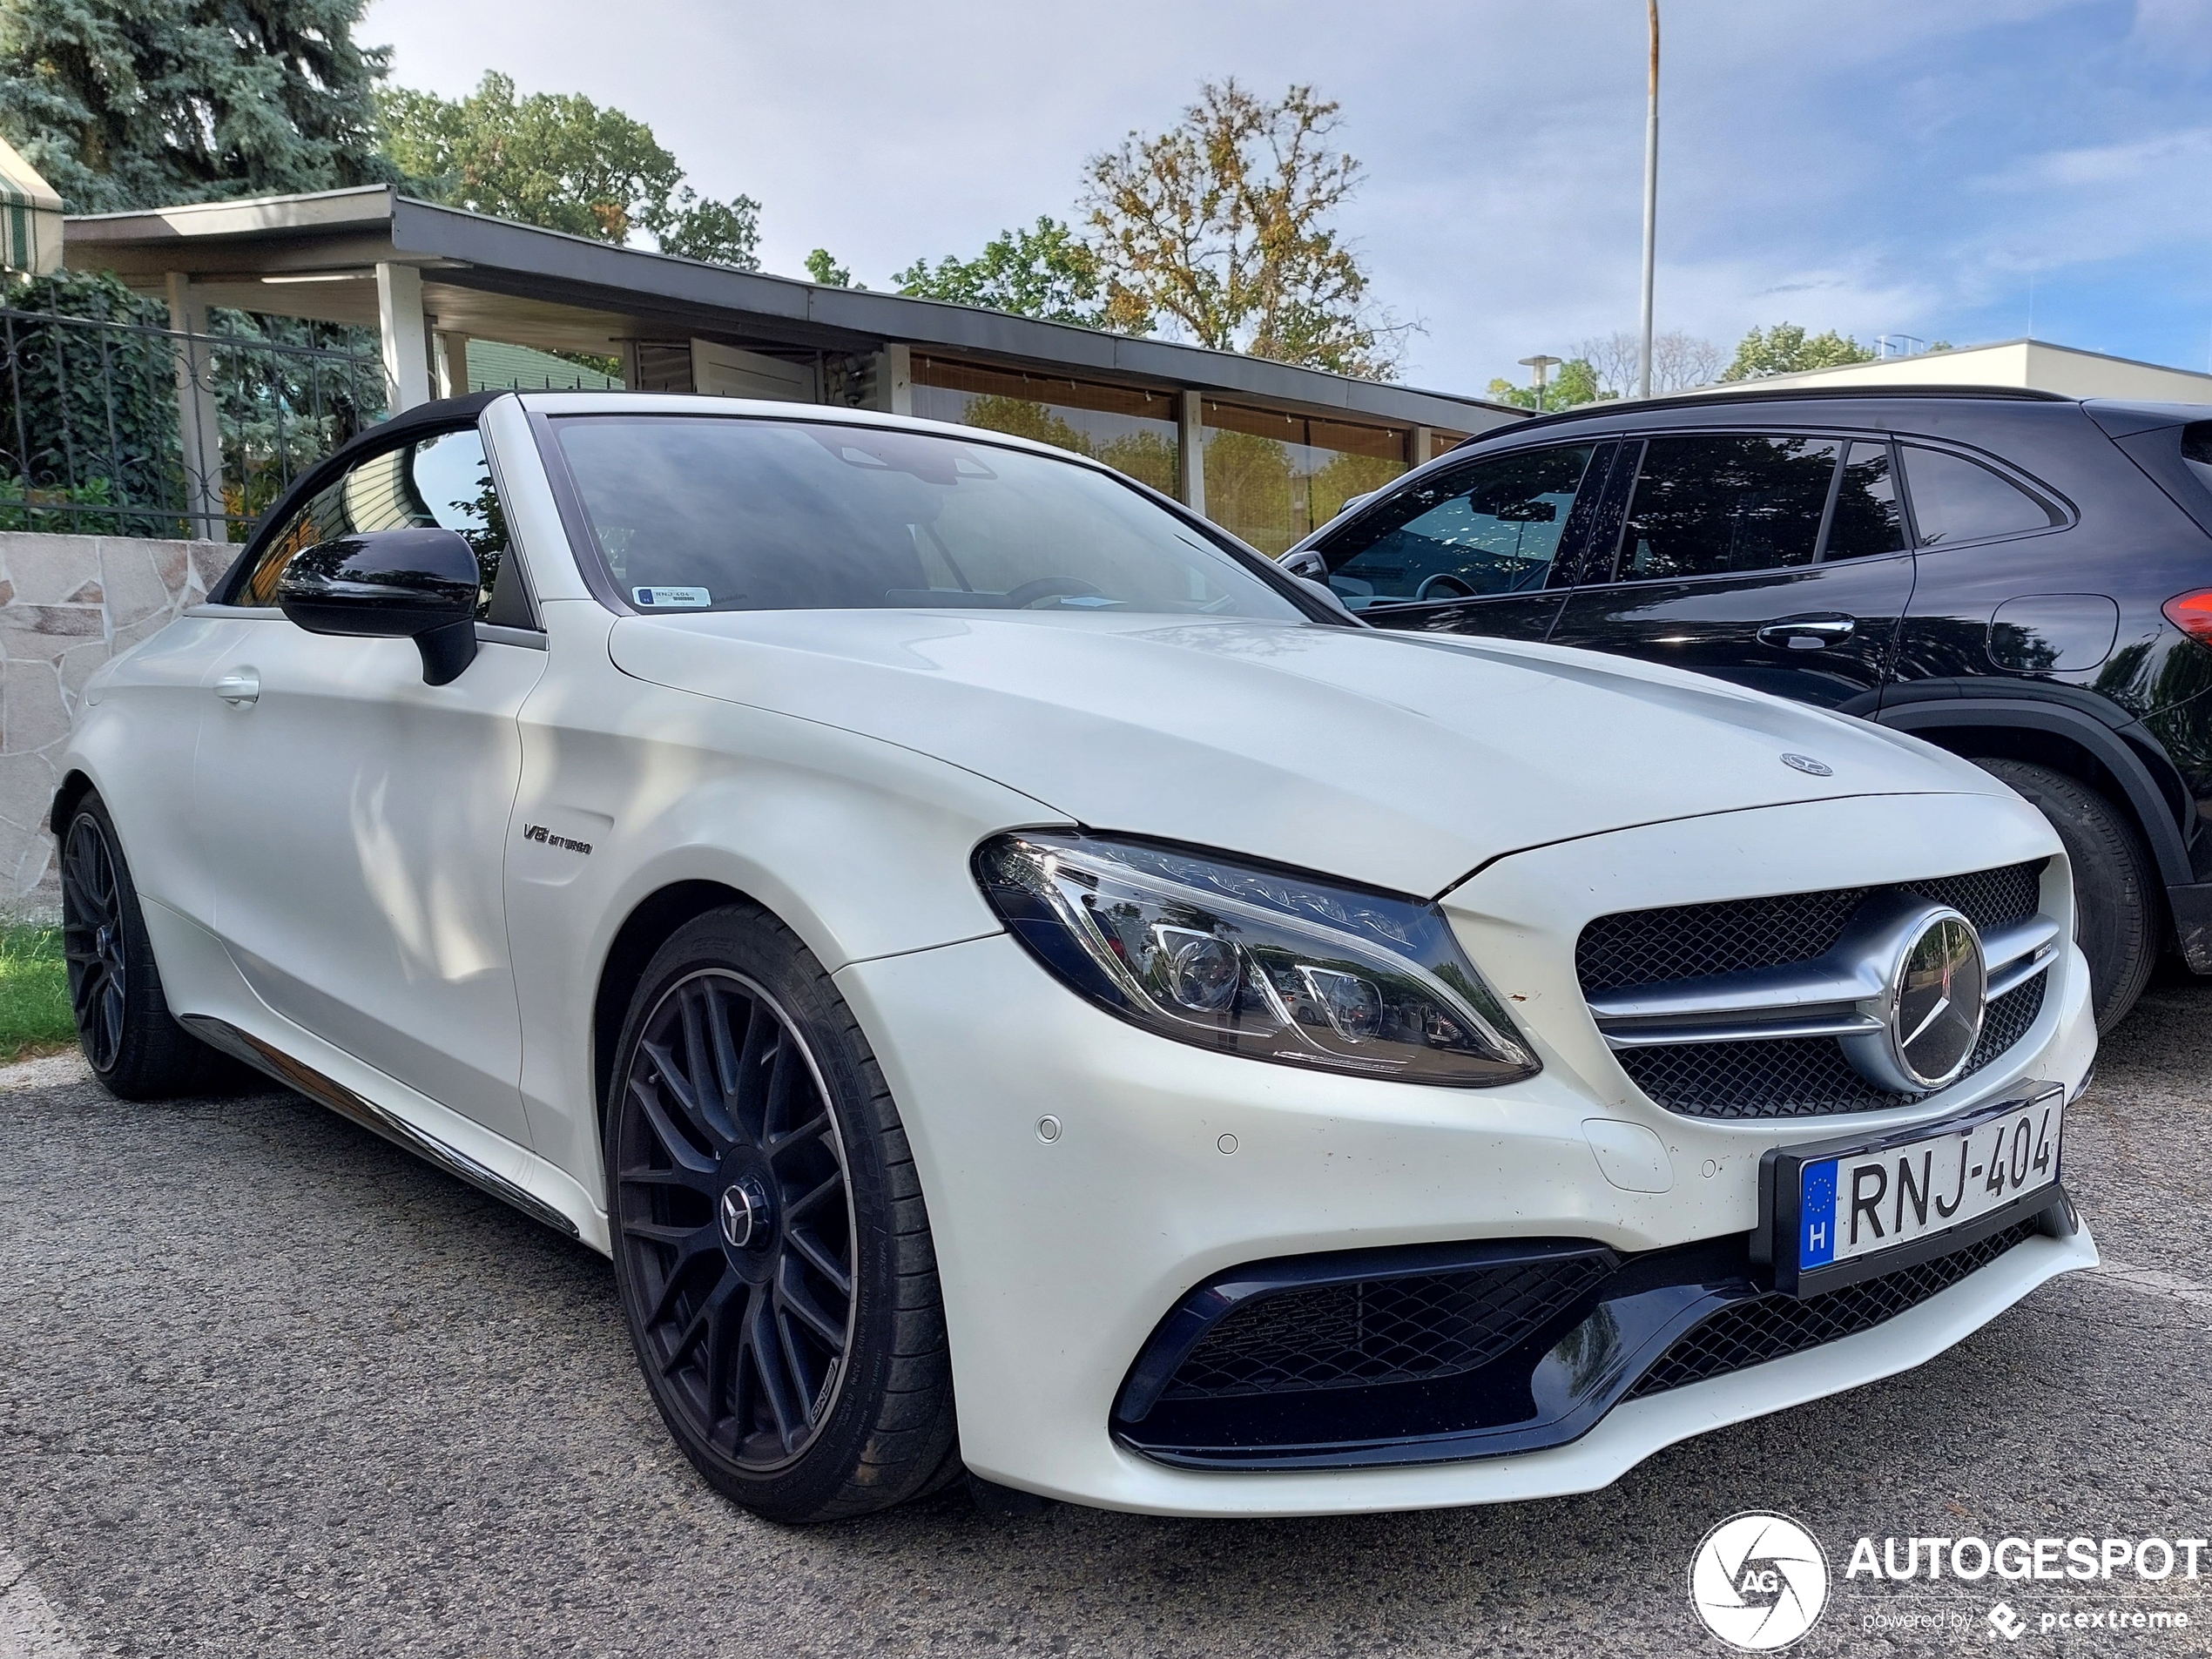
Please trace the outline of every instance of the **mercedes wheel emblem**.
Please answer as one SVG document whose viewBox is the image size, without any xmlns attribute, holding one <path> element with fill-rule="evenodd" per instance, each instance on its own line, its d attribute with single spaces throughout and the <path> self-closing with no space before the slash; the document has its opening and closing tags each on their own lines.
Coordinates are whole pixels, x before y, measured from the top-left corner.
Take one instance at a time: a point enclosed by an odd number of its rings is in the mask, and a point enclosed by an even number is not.
<svg viewBox="0 0 2212 1659">
<path fill-rule="evenodd" d="M 721 1196 L 718 1208 L 720 1231 L 726 1244 L 733 1250 L 745 1250 L 752 1243 L 761 1207 L 748 1183 L 739 1182 L 725 1189 Z"/>
</svg>

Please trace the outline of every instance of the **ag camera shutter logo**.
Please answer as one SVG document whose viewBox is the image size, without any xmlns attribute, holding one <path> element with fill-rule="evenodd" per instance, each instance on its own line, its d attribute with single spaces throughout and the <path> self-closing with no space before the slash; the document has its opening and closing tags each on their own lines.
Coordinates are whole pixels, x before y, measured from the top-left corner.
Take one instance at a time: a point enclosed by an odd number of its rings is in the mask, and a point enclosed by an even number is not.
<svg viewBox="0 0 2212 1659">
<path fill-rule="evenodd" d="M 1817 1622 L 1828 1598 L 1831 1575 L 1824 1552 L 1804 1527 L 1787 1517 L 1751 1511 L 1732 1516 L 1710 1530 L 1694 1554 L 1689 1574 L 1689 1598 L 1708 1630 L 1730 1646 L 1746 1652 L 1769 1652 L 1786 1648 L 1807 1635 Z"/>
</svg>

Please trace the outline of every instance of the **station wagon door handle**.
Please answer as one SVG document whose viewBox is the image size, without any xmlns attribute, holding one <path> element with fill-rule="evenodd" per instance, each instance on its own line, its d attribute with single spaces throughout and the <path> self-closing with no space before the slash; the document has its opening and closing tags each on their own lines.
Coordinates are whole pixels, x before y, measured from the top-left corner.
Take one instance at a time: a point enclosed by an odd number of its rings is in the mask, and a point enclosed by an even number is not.
<svg viewBox="0 0 2212 1659">
<path fill-rule="evenodd" d="M 1793 650 L 1817 650 L 1850 639 L 1855 633 L 1858 619 L 1850 616 L 1825 615 L 1781 619 L 1759 628 L 1757 637 L 1761 642 L 1770 646 Z"/>
<path fill-rule="evenodd" d="M 257 702 L 261 688 L 257 671 L 249 668 L 234 671 L 218 678 L 212 688 L 215 695 L 234 707 L 251 705 Z"/>
</svg>

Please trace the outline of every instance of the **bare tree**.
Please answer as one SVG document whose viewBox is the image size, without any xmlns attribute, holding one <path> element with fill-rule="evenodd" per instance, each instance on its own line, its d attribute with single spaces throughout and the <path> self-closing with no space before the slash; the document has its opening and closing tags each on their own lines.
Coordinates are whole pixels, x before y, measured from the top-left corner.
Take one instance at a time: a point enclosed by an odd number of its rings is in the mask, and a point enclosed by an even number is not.
<svg viewBox="0 0 2212 1659">
<path fill-rule="evenodd" d="M 1106 281 L 1106 327 L 1141 334 L 1163 319 L 1204 346 L 1378 378 L 1395 374 L 1409 330 L 1371 307 L 1366 273 L 1330 220 L 1357 187 L 1360 164 L 1330 146 L 1339 105 L 1294 84 L 1279 102 L 1263 102 L 1231 79 L 1205 85 L 1178 125 L 1156 137 L 1133 132 L 1117 150 L 1090 158 L 1083 206 Z"/>
<path fill-rule="evenodd" d="M 1628 396 L 1636 384 L 1639 357 L 1638 336 L 1627 331 L 1615 331 L 1608 335 L 1583 341 L 1574 354 L 1589 363 L 1602 395 L 1610 397 Z"/>
<path fill-rule="evenodd" d="M 1728 354 L 1712 341 L 1676 330 L 1655 337 L 1653 385 L 1654 393 L 1683 391 L 1716 382 L 1728 361 Z"/>
<path fill-rule="evenodd" d="M 1652 388 L 1655 395 L 1679 392 L 1714 382 L 1727 362 L 1727 354 L 1711 341 L 1675 330 L 1654 337 Z M 1608 335 L 1583 341 L 1575 354 L 1590 364 L 1602 394 L 1610 397 L 1631 395 L 1639 379 L 1640 343 L 1635 333 L 1616 330 Z"/>
</svg>

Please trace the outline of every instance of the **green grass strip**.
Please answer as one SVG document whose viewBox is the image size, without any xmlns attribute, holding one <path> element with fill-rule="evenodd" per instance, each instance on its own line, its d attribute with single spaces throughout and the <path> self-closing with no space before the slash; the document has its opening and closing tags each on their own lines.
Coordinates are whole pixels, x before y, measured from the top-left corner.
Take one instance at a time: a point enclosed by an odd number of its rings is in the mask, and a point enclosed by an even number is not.
<svg viewBox="0 0 2212 1659">
<path fill-rule="evenodd" d="M 76 1040 L 59 928 L 18 926 L 0 928 L 0 1062 L 67 1046 Z"/>
</svg>

